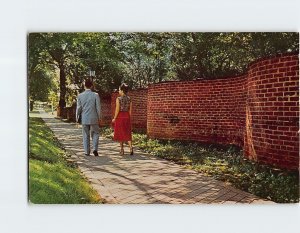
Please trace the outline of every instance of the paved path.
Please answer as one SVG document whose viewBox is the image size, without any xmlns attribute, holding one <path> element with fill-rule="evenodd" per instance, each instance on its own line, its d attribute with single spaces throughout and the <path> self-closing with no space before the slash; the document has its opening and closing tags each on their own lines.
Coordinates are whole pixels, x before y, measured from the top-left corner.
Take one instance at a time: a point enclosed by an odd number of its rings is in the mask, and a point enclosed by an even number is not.
<svg viewBox="0 0 300 233">
<path fill-rule="evenodd" d="M 119 155 L 118 143 L 106 138 L 100 137 L 99 148 L 99 157 L 92 156 L 88 157 L 83 155 L 81 128 L 77 128 L 74 123 L 66 123 L 53 117 L 41 110 L 40 115 L 66 149 L 71 156 L 71 160 L 77 163 L 79 168 L 91 183 L 93 187 L 107 203 L 134 204 L 163 203 L 185 204 L 200 203 L 272 203 L 272 202 L 261 199 L 253 195 L 235 188 L 229 185 L 198 173 L 171 162 L 148 155 L 139 150 L 135 149 L 135 156 L 130 156 L 125 150 L 125 157 Z"/>
</svg>

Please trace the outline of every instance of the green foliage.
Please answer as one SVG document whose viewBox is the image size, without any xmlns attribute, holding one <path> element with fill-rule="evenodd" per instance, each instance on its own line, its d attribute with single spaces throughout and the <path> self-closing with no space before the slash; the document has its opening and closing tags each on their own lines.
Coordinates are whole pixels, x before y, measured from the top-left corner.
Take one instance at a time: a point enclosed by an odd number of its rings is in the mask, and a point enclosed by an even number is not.
<svg viewBox="0 0 300 233">
<path fill-rule="evenodd" d="M 242 151 L 237 147 L 233 146 L 209 145 L 193 142 L 172 141 L 152 139 L 148 139 L 147 135 L 134 133 L 133 140 L 134 145 L 147 152 L 152 155 L 172 161 L 208 175 L 212 176 L 216 179 L 231 183 L 236 187 L 264 198 L 280 203 L 295 203 L 299 202 L 299 173 L 296 171 L 287 171 L 256 163 L 245 158 Z M 104 136 L 111 136 L 112 132 L 110 129 L 102 130 Z"/>
<path fill-rule="evenodd" d="M 91 203 L 101 203 L 99 196 L 96 191 L 91 188 L 86 180 L 81 175 L 79 170 L 74 165 L 66 161 L 66 154 L 53 134 L 40 118 L 30 118 L 29 119 L 29 199 L 31 203 L 40 204 L 65 204 L 70 203 L 74 204 Z"/>
<path fill-rule="evenodd" d="M 219 33 L 188 32 L 190 33 L 30 33 L 28 39 L 28 76 L 30 85 L 42 83 L 36 80 L 33 75 L 42 67 L 46 74 L 51 73 L 51 77 L 58 76 L 57 80 L 59 89 L 59 106 L 73 103 L 79 91 L 83 90 L 82 81 L 89 74 L 89 70 L 95 71 L 94 81 L 96 90 L 102 94 L 109 94 L 125 81 L 133 88 L 146 87 L 150 84 L 170 80 L 190 80 L 198 78 L 212 78 L 237 75 L 245 72 L 249 63 L 259 58 L 282 53 L 299 51 L 299 33 L 284 32 L 268 33 L 243 33 L 239 32 Z M 40 89 L 33 88 L 30 93 L 34 95 Z M 71 88 L 75 84 L 80 90 Z M 50 95 L 47 90 L 44 95 Z M 56 93 L 58 92 L 51 88 Z"/>
<path fill-rule="evenodd" d="M 48 98 L 49 94 L 53 88 L 53 78 L 51 74 L 51 73 L 44 69 L 40 68 L 36 68 L 34 72 L 32 74 L 30 79 L 29 80 L 29 96 L 31 100 L 36 101 L 40 101 L 44 102 L 48 101 Z"/>
<path fill-rule="evenodd" d="M 214 78 L 222 76 L 223 77 L 235 75 L 245 72 L 250 62 L 254 61 L 256 59 L 281 53 L 293 52 L 298 51 L 299 43 L 299 33 L 174 33 L 172 55 L 172 63 L 175 68 L 178 79 L 183 80 L 189 80 L 199 78 Z"/>
<path fill-rule="evenodd" d="M 56 92 L 52 90 L 49 92 L 48 99 L 48 103 L 51 105 L 53 105 L 54 109 L 57 105 L 58 107 L 58 99 L 57 92 Z"/>
<path fill-rule="evenodd" d="M 131 86 L 137 88 L 147 87 L 148 84 L 168 80 L 172 74 L 170 55 L 171 56 L 171 33 L 113 33 L 111 36 L 115 42 L 115 47 L 118 49 L 119 53 L 123 55 L 123 60 L 124 76 L 123 81 L 125 81 Z"/>
<path fill-rule="evenodd" d="M 113 132 L 112 128 L 108 127 L 101 127 L 100 130 L 102 136 L 103 134 L 103 136 L 108 138 L 113 139 Z"/>
<path fill-rule="evenodd" d="M 110 93 L 121 84 L 122 79 L 124 75 L 123 69 L 124 69 L 122 62 L 123 57 L 115 45 L 116 45 L 115 41 L 111 33 L 88 33 L 80 35 L 83 36 L 82 49 L 79 53 L 79 59 L 83 67 L 85 67 L 84 71 L 86 75 L 89 69 L 95 71 L 95 75 L 94 79 L 95 87 L 99 92 L 105 94 Z M 82 83 L 83 79 L 84 73 L 82 73 L 78 80 Z"/>
</svg>

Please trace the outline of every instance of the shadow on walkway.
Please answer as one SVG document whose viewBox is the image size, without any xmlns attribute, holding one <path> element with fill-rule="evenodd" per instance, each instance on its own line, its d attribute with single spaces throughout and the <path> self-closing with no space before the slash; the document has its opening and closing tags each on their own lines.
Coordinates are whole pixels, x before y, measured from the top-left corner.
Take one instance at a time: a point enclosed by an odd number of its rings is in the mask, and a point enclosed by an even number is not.
<svg viewBox="0 0 300 233">
<path fill-rule="evenodd" d="M 41 110 L 39 114 L 51 129 L 70 155 L 72 161 L 78 164 L 79 168 L 91 183 L 94 188 L 107 203 L 138 204 L 157 203 L 168 204 L 216 203 L 273 203 L 269 201 L 260 199 L 253 195 L 235 188 L 223 182 L 218 181 L 212 178 L 185 168 L 172 162 L 151 156 L 139 150 L 135 149 L 135 156 L 128 155 L 120 156 L 119 153 L 118 143 L 106 138 L 100 137 L 99 144 L 99 157 L 89 156 L 84 156 L 81 127 L 77 127 L 75 123 L 66 123 Z"/>
</svg>

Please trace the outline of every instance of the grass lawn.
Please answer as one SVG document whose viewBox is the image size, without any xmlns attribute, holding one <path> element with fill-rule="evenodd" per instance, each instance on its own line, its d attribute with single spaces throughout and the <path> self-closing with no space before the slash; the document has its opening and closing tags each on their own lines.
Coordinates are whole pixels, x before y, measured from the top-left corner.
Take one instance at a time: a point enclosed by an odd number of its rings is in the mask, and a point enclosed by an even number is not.
<svg viewBox="0 0 300 233">
<path fill-rule="evenodd" d="M 29 120 L 29 202 L 37 204 L 73 204 L 96 203 L 101 203 L 101 200 L 97 192 L 93 190 L 85 178 L 81 174 L 78 168 L 73 164 L 68 163 L 66 160 L 66 154 L 59 143 L 55 138 L 52 132 L 45 124 L 42 119 L 35 117 L 30 117 Z"/>
<path fill-rule="evenodd" d="M 260 197 L 268 199 L 278 203 L 295 203 L 299 202 L 299 175 L 298 171 L 287 171 L 264 165 L 245 159 L 242 150 L 234 146 L 204 145 L 199 143 L 191 142 L 156 140 L 150 139 L 144 134 L 133 133 L 133 140 L 134 146 L 138 147 L 152 155 L 169 160 L 173 161 L 178 164 L 184 165 L 188 168 L 195 170 L 222 181 L 228 182 L 240 189 L 254 194 Z M 101 134 L 107 137 L 111 137 L 113 131 L 109 128 L 103 128 Z"/>
</svg>

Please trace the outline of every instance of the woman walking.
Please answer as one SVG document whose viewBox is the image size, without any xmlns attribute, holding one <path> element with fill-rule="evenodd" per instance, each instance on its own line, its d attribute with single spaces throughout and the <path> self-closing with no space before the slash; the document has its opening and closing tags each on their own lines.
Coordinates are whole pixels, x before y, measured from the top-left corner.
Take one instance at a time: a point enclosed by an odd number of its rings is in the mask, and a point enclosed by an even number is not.
<svg viewBox="0 0 300 233">
<path fill-rule="evenodd" d="M 119 87 L 119 97 L 117 97 L 116 102 L 116 106 L 114 118 L 113 117 L 112 123 L 114 123 L 114 140 L 119 141 L 120 143 L 120 154 L 124 156 L 124 142 L 128 142 L 128 144 L 130 148 L 130 155 L 133 155 L 132 140 L 131 123 L 132 107 L 132 103 L 131 98 L 127 95 L 128 89 L 128 85 L 124 83 Z"/>
</svg>

